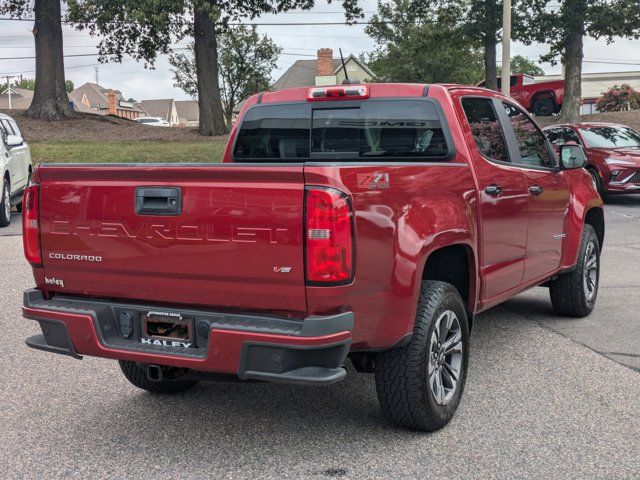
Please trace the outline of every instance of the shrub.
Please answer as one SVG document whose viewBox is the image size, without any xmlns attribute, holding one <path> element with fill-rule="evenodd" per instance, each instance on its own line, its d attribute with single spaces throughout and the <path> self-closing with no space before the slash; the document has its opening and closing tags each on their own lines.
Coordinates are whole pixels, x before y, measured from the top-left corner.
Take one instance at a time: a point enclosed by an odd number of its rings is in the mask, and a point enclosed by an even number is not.
<svg viewBox="0 0 640 480">
<path fill-rule="evenodd" d="M 600 99 L 596 103 L 597 111 L 604 112 L 620 111 L 629 109 L 633 110 L 640 109 L 640 93 L 627 84 L 623 84 L 619 86 L 617 84 L 603 93 Z"/>
</svg>

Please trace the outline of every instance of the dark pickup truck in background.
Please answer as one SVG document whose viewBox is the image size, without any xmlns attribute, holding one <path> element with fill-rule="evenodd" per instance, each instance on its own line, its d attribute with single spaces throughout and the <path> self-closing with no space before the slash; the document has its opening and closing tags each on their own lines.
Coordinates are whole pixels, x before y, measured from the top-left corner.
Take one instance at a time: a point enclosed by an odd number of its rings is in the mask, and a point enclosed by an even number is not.
<svg viewBox="0 0 640 480">
<path fill-rule="evenodd" d="M 542 132 L 514 100 L 485 89 L 450 85 L 376 84 L 295 89 L 261 94 L 248 99 L 231 134 L 223 164 L 101 165 L 44 165 L 37 168 L 26 194 L 23 221 L 25 255 L 33 267 L 36 287 L 24 293 L 24 317 L 38 321 L 43 332 L 26 340 L 30 347 L 76 357 L 88 355 L 118 360 L 128 381 L 153 393 L 176 393 L 191 387 L 199 380 L 226 373 L 240 379 L 328 385 L 344 378 L 347 357 L 359 372 L 374 372 L 381 410 L 401 427 L 431 431 L 448 424 L 464 390 L 469 356 L 469 335 L 475 315 L 535 285 L 547 285 L 556 314 L 585 317 L 594 308 L 598 287 L 599 257 L 604 235 L 602 202 L 588 173 L 581 168 L 585 158 L 579 145 L 560 146 L 559 160 Z"/>
</svg>

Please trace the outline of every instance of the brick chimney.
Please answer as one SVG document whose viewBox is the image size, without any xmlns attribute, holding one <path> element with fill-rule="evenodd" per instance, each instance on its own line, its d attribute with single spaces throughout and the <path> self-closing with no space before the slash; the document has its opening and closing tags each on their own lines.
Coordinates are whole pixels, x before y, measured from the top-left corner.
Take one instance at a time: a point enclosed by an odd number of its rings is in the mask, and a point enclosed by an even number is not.
<svg viewBox="0 0 640 480">
<path fill-rule="evenodd" d="M 113 90 L 108 90 L 108 114 L 113 115 L 117 115 L 117 103 L 116 92 Z"/>
<path fill-rule="evenodd" d="M 321 77 L 334 75 L 333 60 L 333 50 L 330 48 L 322 48 L 317 51 L 317 76 Z"/>
</svg>

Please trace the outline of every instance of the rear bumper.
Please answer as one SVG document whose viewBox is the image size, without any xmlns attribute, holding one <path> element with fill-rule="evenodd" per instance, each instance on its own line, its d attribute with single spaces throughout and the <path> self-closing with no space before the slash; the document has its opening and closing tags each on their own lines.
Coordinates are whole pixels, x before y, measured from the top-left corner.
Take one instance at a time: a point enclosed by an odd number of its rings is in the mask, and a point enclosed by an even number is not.
<svg viewBox="0 0 640 480">
<path fill-rule="evenodd" d="M 30 347 L 80 359 L 84 355 L 190 369 L 197 371 L 236 374 L 242 379 L 262 380 L 288 383 L 329 384 L 341 380 L 346 374 L 343 364 L 349 351 L 353 324 L 353 314 L 349 312 L 328 316 L 313 316 L 300 320 L 251 315 L 184 310 L 137 304 L 126 304 L 73 297 L 57 296 L 50 300 L 44 299 L 40 290 L 32 289 L 24 292 L 23 317 L 38 321 L 43 333 L 29 338 L 25 341 Z M 193 328 L 190 348 L 141 343 L 139 315 L 151 310 L 184 315 L 191 319 Z M 131 329 L 121 322 L 123 318 L 130 318 Z"/>
</svg>

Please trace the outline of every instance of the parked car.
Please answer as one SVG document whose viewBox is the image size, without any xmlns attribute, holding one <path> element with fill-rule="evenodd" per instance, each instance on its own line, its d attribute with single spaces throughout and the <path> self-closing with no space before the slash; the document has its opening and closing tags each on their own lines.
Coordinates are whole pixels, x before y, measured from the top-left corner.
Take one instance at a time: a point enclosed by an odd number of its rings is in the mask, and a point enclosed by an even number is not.
<svg viewBox="0 0 640 480">
<path fill-rule="evenodd" d="M 171 127 L 170 123 L 164 119 L 159 117 L 139 117 L 134 120 L 138 123 L 150 126 L 165 127 Z"/>
<path fill-rule="evenodd" d="M 640 193 L 640 134 L 628 126 L 608 123 L 585 123 L 581 124 L 566 124 L 549 126 L 543 130 L 556 149 L 565 144 L 577 144 L 583 146 L 586 153 L 587 162 L 585 167 L 592 177 L 601 196 L 618 193 Z"/>
<path fill-rule="evenodd" d="M 221 165 L 43 165 L 36 169 L 25 203 L 24 249 L 37 285 L 24 293 L 24 317 L 38 321 L 44 333 L 27 339 L 28 346 L 77 358 L 86 355 L 117 359 L 125 376 L 134 386 L 156 393 L 176 393 L 221 373 L 240 379 L 314 385 L 332 384 L 344 378 L 347 356 L 358 371 L 374 373 L 378 398 L 384 413 L 401 427 L 430 431 L 444 427 L 453 416 L 464 389 L 469 359 L 469 336 L 475 315 L 533 286 L 548 285 L 554 311 L 560 315 L 586 317 L 595 306 L 599 280 L 599 258 L 604 236 L 603 204 L 583 166 L 584 155 L 579 145 L 560 146 L 560 162 L 540 128 L 514 100 L 486 89 L 450 85 L 376 84 L 291 89 L 259 94 L 248 98 L 233 128 Z"/>
<path fill-rule="evenodd" d="M 510 75 L 510 96 L 521 104 L 524 108 L 538 116 L 549 116 L 561 110 L 564 96 L 564 80 L 559 80 L 536 82 L 533 76 L 523 74 Z M 498 89 L 502 88 L 501 87 L 502 78 L 498 76 Z M 478 86 L 484 87 L 487 81 L 482 81 Z"/>
<path fill-rule="evenodd" d="M 8 226 L 11 221 L 11 207 L 16 206 L 20 212 L 22 208 L 22 195 L 29 182 L 32 171 L 32 167 L 30 150 L 20 131 L 16 122 L 10 116 L 0 113 L 0 172 L 2 172 L 2 190 L 0 194 L 0 227 Z"/>
</svg>

